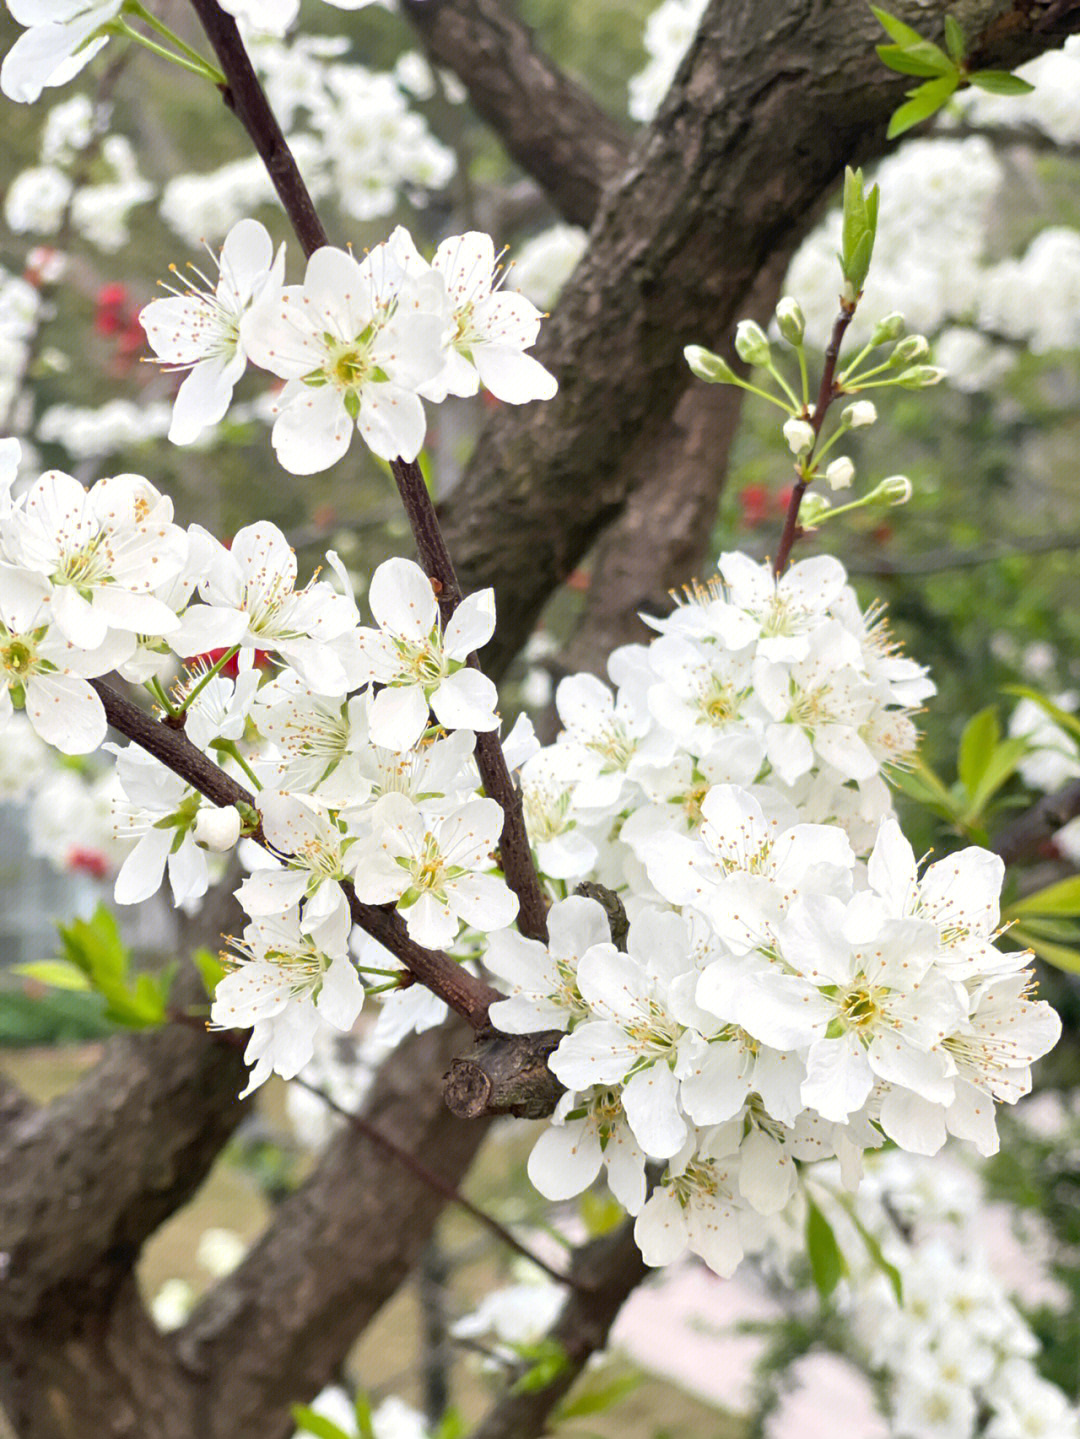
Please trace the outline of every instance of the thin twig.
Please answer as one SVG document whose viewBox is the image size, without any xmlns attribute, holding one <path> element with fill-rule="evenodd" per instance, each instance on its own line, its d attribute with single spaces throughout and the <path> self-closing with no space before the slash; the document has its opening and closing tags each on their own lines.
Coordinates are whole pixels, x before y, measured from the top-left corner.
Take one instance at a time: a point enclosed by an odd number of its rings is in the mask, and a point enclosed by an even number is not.
<svg viewBox="0 0 1080 1439">
<path fill-rule="evenodd" d="M 840 311 L 835 321 L 829 343 L 825 352 L 823 369 L 813 415 L 809 417 L 815 436 L 815 443 L 820 434 L 829 407 L 840 392 L 835 383 L 835 372 L 843 339 L 855 311 L 855 305 L 842 300 Z M 803 471 L 811 455 L 807 455 L 800 467 L 799 476 L 793 490 L 773 567 L 774 576 L 778 579 L 786 569 L 793 544 L 801 533 L 798 523 L 799 509 L 809 483 Z"/>
<path fill-rule="evenodd" d="M 222 94 L 226 105 L 233 110 L 249 135 L 265 167 L 306 255 L 330 243 L 309 191 L 254 70 L 235 21 L 213 0 L 190 0 L 229 84 Z"/>
<path fill-rule="evenodd" d="M 500 840 L 500 855 L 507 884 L 519 899 L 518 929 L 525 936 L 547 942 L 547 905 L 533 861 L 525 825 L 521 796 L 508 769 L 498 733 L 494 731 L 476 734 L 476 759 L 486 793 L 500 804 L 505 817 Z M 415 540 L 421 566 L 434 584 L 444 625 L 448 623 L 463 598 L 460 585 L 423 475 L 418 464 L 397 459 L 390 463 Z M 476 654 L 468 655 L 469 666 L 482 670 Z"/>
<path fill-rule="evenodd" d="M 504 1244 L 535 1265 L 558 1283 L 574 1288 L 584 1288 L 581 1281 L 554 1268 L 515 1237 L 510 1230 L 479 1207 L 415 1156 L 359 1114 L 350 1111 L 320 1087 L 298 1075 L 291 1081 L 325 1103 L 335 1113 L 352 1125 L 358 1132 L 393 1156 L 423 1183 L 470 1215 Z"/>
</svg>

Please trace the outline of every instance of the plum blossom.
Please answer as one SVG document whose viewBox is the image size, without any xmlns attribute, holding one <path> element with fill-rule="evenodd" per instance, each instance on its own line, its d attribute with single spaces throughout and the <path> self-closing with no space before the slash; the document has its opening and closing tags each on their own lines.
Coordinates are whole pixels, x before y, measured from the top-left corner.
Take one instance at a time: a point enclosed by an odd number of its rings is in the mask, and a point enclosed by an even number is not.
<svg viewBox="0 0 1080 1439">
<path fill-rule="evenodd" d="M 228 409 L 235 386 L 246 368 L 247 356 L 240 334 L 240 321 L 265 286 L 280 286 L 284 278 L 285 248 L 282 244 L 275 256 L 270 236 L 259 222 L 245 218 L 233 226 L 226 237 L 220 253 L 216 286 L 192 266 L 192 272 L 205 288 L 192 284 L 174 292 L 169 298 L 152 301 L 140 311 L 139 320 L 159 361 L 173 369 L 190 371 L 180 387 L 174 403 L 169 439 L 178 446 L 193 442 L 205 428 L 221 420 Z"/>
<path fill-rule="evenodd" d="M 475 799 L 430 822 L 405 796 L 391 792 L 378 801 L 370 813 L 372 836 L 355 842 L 348 859 L 357 896 L 372 905 L 395 901 L 413 941 L 436 950 L 454 942 L 461 921 L 485 933 L 510 925 L 517 913 L 518 898 L 490 871 L 503 822 L 502 808 L 492 799 Z"/>
<path fill-rule="evenodd" d="M 616 955 L 604 909 L 597 901 L 580 896 L 571 896 L 553 905 L 548 915 L 548 945 L 508 930 L 492 935 L 483 962 L 496 978 L 510 986 L 510 997 L 491 1005 L 491 1022 L 506 1033 L 522 1033 L 548 1029 L 567 1029 L 573 1021 L 587 1017 L 591 1010 L 577 988 L 576 976 L 581 959 L 598 948 L 608 955 Z"/>
<path fill-rule="evenodd" d="M 443 365 L 442 339 L 445 326 L 440 285 L 425 288 L 408 277 L 383 246 L 360 261 L 345 251 L 323 246 L 310 257 L 303 286 L 267 287 L 241 321 L 241 340 L 253 362 L 288 381 L 274 405 L 276 416 L 271 438 L 279 461 L 291 474 L 308 475 L 323 471 L 346 454 L 354 427 L 380 458 L 414 460 L 423 443 L 427 423 L 417 388 L 435 377 Z"/>
<path fill-rule="evenodd" d="M 274 1073 L 292 1079 L 313 1056 L 316 1031 L 324 1021 L 340 1031 L 350 1030 L 363 1005 L 364 989 L 346 950 L 347 926 L 334 917 L 317 924 L 293 910 L 282 915 L 257 917 L 245 928 L 243 938 L 232 942 L 232 951 L 222 955 L 229 969 L 217 985 L 211 1010 L 212 1028 L 253 1028 L 244 1059 L 252 1068 L 244 1098 Z"/>
<path fill-rule="evenodd" d="M 27 28 L 7 53 L 0 69 L 0 89 L 10 99 L 23 104 L 37 101 L 43 88 L 65 84 L 82 70 L 107 42 L 109 34 L 103 29 L 121 13 L 123 0 L 31 0 L 8 0 L 8 8 L 15 21 Z"/>
<path fill-rule="evenodd" d="M 557 391 L 557 381 L 538 361 L 523 352 L 536 343 L 543 315 L 525 296 L 500 288 L 494 244 L 488 234 L 470 232 L 442 241 L 435 254 L 431 268 L 444 277 L 451 323 L 445 366 L 440 376 L 421 387 L 421 394 L 435 402 L 450 394 L 465 396 L 475 394 L 481 383 L 498 399 L 514 404 L 551 399 Z"/>
<path fill-rule="evenodd" d="M 489 678 L 467 665 L 468 655 L 488 642 L 495 630 L 494 593 L 486 589 L 463 599 L 444 629 L 432 585 L 418 565 L 405 559 L 389 559 L 377 568 L 371 582 L 368 599 L 379 629 L 361 628 L 359 632 L 366 679 L 382 686 L 374 698 L 369 715 L 373 743 L 398 752 L 412 749 L 427 727 L 429 709 L 447 729 L 489 731 L 498 728 L 497 693 Z"/>
<path fill-rule="evenodd" d="M 351 597 L 339 594 L 325 581 L 313 581 L 301 590 L 296 589 L 297 558 L 280 530 L 269 522 L 257 522 L 238 531 L 228 550 L 198 525 L 188 531 L 198 551 L 201 575 L 198 592 L 205 603 L 188 606 L 177 631 L 167 636 L 172 649 L 183 656 L 202 654 L 214 648 L 240 646 L 243 664 L 252 662 L 255 650 L 273 651 L 297 671 L 304 681 L 320 694 L 342 694 L 354 686 L 346 667 L 347 656 L 334 643 L 353 632 L 357 612 Z"/>
</svg>

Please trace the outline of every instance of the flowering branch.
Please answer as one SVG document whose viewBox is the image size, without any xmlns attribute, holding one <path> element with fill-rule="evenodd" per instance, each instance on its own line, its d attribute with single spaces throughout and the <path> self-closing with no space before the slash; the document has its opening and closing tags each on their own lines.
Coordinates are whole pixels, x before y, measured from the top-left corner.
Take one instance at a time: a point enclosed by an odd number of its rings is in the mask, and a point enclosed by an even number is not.
<svg viewBox="0 0 1080 1439">
<path fill-rule="evenodd" d="M 829 406 L 841 391 L 835 381 L 835 372 L 843 339 L 854 315 L 856 302 L 842 299 L 825 354 L 823 370 L 813 414 L 808 417 L 814 432 L 815 442 L 820 435 Z M 799 464 L 799 476 L 793 489 L 773 566 L 773 574 L 779 578 L 787 567 L 794 542 L 802 533 L 798 524 L 799 510 L 809 482 L 808 455 Z"/>
<path fill-rule="evenodd" d="M 488 1028 L 488 1007 L 503 996 L 440 951 L 425 949 L 410 938 L 399 915 L 393 910 L 359 901 L 350 882 L 341 882 L 353 921 L 401 960 L 414 979 L 425 985 L 478 1031 Z M 256 805 L 255 797 L 198 749 L 182 731 L 147 714 L 101 680 L 90 681 L 103 704 L 109 724 L 219 806 Z M 269 848 L 260 830 L 252 837 Z"/>
<path fill-rule="evenodd" d="M 246 128 L 275 185 L 283 205 L 307 255 L 330 241 L 252 66 L 235 23 L 214 0 L 192 0 L 230 84 L 225 96 Z M 487 793 L 501 805 L 505 818 L 499 847 L 507 883 L 520 900 L 520 930 L 530 937 L 546 938 L 546 903 L 533 865 L 519 795 L 508 770 L 498 736 L 494 733 L 477 735 L 477 761 Z M 444 624 L 453 615 L 463 595 L 419 466 L 396 458 L 391 465 L 413 531 L 423 569 L 439 583 L 438 597 Z M 467 663 L 480 669 L 474 653 Z"/>
<path fill-rule="evenodd" d="M 477 733 L 476 756 L 485 791 L 500 804 L 505 818 L 500 839 L 500 855 L 507 884 L 519 899 L 518 929 L 529 938 L 547 939 L 546 903 L 533 862 L 524 820 L 521 797 L 507 766 L 497 731 Z M 434 584 L 444 625 L 448 624 L 463 596 L 421 469 L 416 463 L 396 459 L 390 463 L 414 536 L 421 566 Z M 466 661 L 472 668 L 481 669 L 475 652 Z"/>
</svg>

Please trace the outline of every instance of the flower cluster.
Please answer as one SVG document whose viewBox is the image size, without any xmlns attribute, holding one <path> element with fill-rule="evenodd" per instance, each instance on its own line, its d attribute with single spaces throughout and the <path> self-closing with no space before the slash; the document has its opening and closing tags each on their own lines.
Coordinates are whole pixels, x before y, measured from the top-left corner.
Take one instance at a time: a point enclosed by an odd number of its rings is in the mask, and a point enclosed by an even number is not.
<svg viewBox="0 0 1080 1439">
<path fill-rule="evenodd" d="M 968 1439 L 976 1433 L 1002 1439 L 1020 1435 L 1052 1435 L 1072 1439 L 1080 1433 L 1080 1416 L 1060 1388 L 1041 1377 L 1034 1362 L 1040 1344 L 994 1272 L 970 1221 L 973 1214 L 985 1214 L 985 1198 L 971 1175 L 960 1172 L 936 1175 L 908 1156 L 894 1153 L 874 1165 L 857 1200 L 857 1214 L 903 1277 L 903 1304 L 880 1269 L 867 1258 L 853 1270 L 842 1308 L 853 1334 L 852 1347 L 874 1373 L 885 1377 L 887 1410 L 894 1432 L 935 1439 Z M 863 1248 L 854 1234 L 848 1251 L 855 1259 Z M 835 1208 L 838 1225 L 844 1224 L 843 1210 Z"/>
<path fill-rule="evenodd" d="M 626 954 L 615 949 L 599 904 L 573 895 L 553 906 L 547 947 L 508 931 L 492 937 L 485 961 L 512 996 L 492 1007 L 492 1020 L 506 1031 L 566 1030 L 550 1064 L 568 1090 L 529 1164 L 534 1184 L 551 1199 L 579 1193 L 605 1167 L 612 1192 L 637 1219 L 637 1237 L 648 1263 L 667 1264 L 688 1247 L 725 1275 L 760 1237 L 762 1217 L 784 1210 L 797 1185 L 796 1160 L 837 1156 L 855 1183 L 861 1153 L 888 1138 L 913 1153 L 934 1154 L 952 1132 L 987 1154 L 996 1150 L 995 1102 L 1015 1100 L 1030 1087 L 1030 1063 L 1054 1044 L 1061 1026 L 1048 1005 L 1031 1000 L 1030 955 L 997 947 L 1002 862 L 974 847 L 920 870 L 893 816 L 882 768 L 903 763 L 917 741 L 911 712 L 933 689 L 922 668 L 896 653 L 879 612 L 861 613 L 838 562 L 824 557 L 798 562 L 779 580 L 744 556 L 728 554 L 715 584 L 694 588 L 649 645 L 618 649 L 608 665 L 615 691 L 589 675 L 563 679 L 555 697 L 564 731 L 522 766 L 526 812 L 540 868 L 554 884 L 593 876 L 621 891 L 630 921 Z M 647 1197 L 647 1160 L 667 1161 L 661 1182 Z"/>
<path fill-rule="evenodd" d="M 500 400 L 517 404 L 554 395 L 556 380 L 526 351 L 536 342 L 542 316 L 524 296 L 500 290 L 497 259 L 491 238 L 476 231 L 444 241 L 428 264 L 403 227 L 363 259 L 328 245 L 310 256 L 302 286 L 282 286 L 282 258 L 259 223 L 244 219 L 231 229 L 222 250 L 218 284 L 150 303 L 140 316 L 152 348 L 165 364 L 192 370 L 178 394 L 170 439 L 185 444 L 224 415 L 247 359 L 286 382 L 274 405 L 273 445 L 282 467 L 295 474 L 320 473 L 346 454 L 355 428 L 379 457 L 415 460 L 427 431 L 423 401 L 475 394 L 482 383 Z"/>
</svg>

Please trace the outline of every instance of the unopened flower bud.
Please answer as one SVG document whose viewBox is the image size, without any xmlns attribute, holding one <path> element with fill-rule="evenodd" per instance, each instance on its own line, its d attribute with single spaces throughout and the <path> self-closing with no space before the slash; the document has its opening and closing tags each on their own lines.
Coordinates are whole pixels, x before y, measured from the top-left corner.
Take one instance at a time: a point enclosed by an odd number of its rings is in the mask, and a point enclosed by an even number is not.
<svg viewBox="0 0 1080 1439">
<path fill-rule="evenodd" d="M 771 351 L 769 342 L 764 332 L 756 322 L 749 320 L 741 320 L 737 326 L 735 340 L 735 349 L 740 358 L 748 365 L 759 367 L 767 367 L 771 360 Z"/>
<path fill-rule="evenodd" d="M 904 335 L 906 327 L 903 315 L 898 312 L 893 312 L 879 321 L 874 328 L 871 339 L 871 345 L 876 346 L 897 341 Z"/>
<path fill-rule="evenodd" d="M 927 357 L 930 352 L 930 345 L 925 336 L 916 334 L 905 337 L 895 347 L 888 362 L 891 367 L 898 368 L 911 365 L 920 361 Z"/>
<path fill-rule="evenodd" d="M 812 492 L 805 496 L 799 509 L 799 524 L 805 529 L 814 528 L 824 520 L 831 510 L 831 503 L 826 497 Z"/>
<path fill-rule="evenodd" d="M 829 464 L 825 471 L 825 478 L 833 491 L 850 488 L 854 479 L 855 469 L 853 462 L 847 457 L 838 457 Z"/>
<path fill-rule="evenodd" d="M 695 376 L 709 383 L 731 383 L 736 381 L 737 377 L 729 365 L 719 356 L 700 346 L 691 345 L 684 348 L 684 357 Z"/>
<path fill-rule="evenodd" d="M 785 341 L 795 347 L 801 345 L 805 331 L 805 317 L 796 299 L 791 296 L 784 296 L 777 305 L 775 314 L 780 333 Z"/>
<path fill-rule="evenodd" d="M 939 383 L 944 377 L 946 372 L 943 368 L 927 365 L 916 365 L 898 375 L 897 381 L 903 388 L 918 389 L 930 387 Z"/>
<path fill-rule="evenodd" d="M 192 830 L 192 835 L 197 845 L 210 851 L 225 852 L 234 847 L 240 836 L 242 825 L 240 813 L 232 806 L 208 806 L 199 808 Z"/>
<path fill-rule="evenodd" d="M 877 418 L 876 408 L 872 402 L 867 400 L 861 400 L 849 405 L 843 413 L 842 422 L 845 428 L 861 428 L 873 424 Z"/>
<path fill-rule="evenodd" d="M 792 416 L 783 426 L 783 433 L 793 455 L 798 456 L 808 453 L 813 447 L 816 437 L 813 427 L 808 421 Z"/>
<path fill-rule="evenodd" d="M 903 475 L 894 475 L 882 480 L 869 498 L 893 505 L 900 505 L 908 502 L 913 495 L 913 486 L 909 478 Z"/>
</svg>

